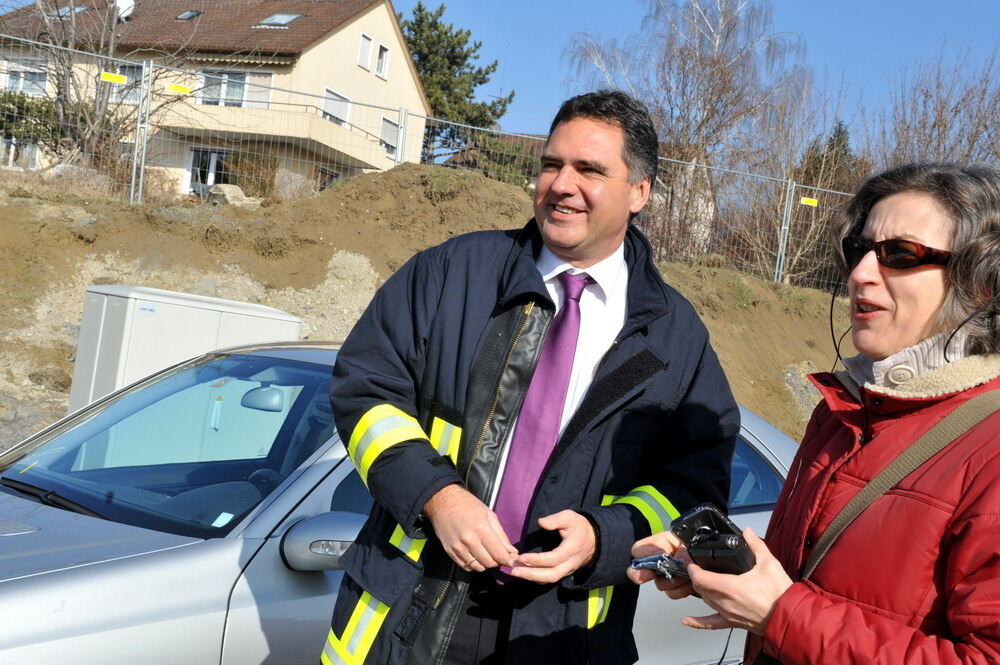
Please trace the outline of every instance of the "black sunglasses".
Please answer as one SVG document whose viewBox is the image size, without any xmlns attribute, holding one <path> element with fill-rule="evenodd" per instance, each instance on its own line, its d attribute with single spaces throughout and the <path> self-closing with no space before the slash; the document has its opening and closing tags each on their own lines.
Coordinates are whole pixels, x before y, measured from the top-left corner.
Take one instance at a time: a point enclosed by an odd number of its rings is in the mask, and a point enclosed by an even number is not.
<svg viewBox="0 0 1000 665">
<path fill-rule="evenodd" d="M 948 251 L 931 248 L 914 241 L 902 239 L 889 239 L 876 242 L 870 239 L 854 235 L 844 237 L 842 241 L 843 256 L 849 269 L 853 270 L 867 253 L 874 249 L 879 265 L 895 269 L 907 269 L 925 265 L 947 265 L 952 254 Z"/>
</svg>

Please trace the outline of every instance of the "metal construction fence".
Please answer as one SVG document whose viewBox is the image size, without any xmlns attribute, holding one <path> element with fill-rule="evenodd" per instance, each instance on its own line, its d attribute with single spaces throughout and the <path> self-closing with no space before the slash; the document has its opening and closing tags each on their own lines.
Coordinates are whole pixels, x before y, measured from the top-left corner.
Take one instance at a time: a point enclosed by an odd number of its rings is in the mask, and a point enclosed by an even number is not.
<svg viewBox="0 0 1000 665">
<path fill-rule="evenodd" d="M 526 190 L 531 190 L 545 136 L 515 134 L 455 124 L 399 108 L 368 104 L 329 88 L 313 94 L 274 86 L 272 73 L 252 68 L 223 67 L 213 62 L 176 68 L 151 60 L 121 60 L 0 34 L 0 168 L 33 173 L 77 191 L 134 201 L 205 200 L 214 185 L 237 185 L 246 196 L 278 200 L 313 195 L 341 179 L 359 174 L 383 171 L 406 162 L 471 169 Z M 836 286 L 826 234 L 831 219 L 849 195 L 782 179 L 662 158 L 651 199 L 639 220 L 661 261 L 708 260 L 778 282 L 829 289 Z"/>
</svg>

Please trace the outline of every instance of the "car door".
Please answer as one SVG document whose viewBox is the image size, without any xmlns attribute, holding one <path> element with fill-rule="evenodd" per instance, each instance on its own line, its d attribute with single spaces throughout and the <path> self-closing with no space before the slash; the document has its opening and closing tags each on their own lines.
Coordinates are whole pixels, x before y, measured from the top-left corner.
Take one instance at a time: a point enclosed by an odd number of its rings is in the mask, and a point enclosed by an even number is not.
<svg viewBox="0 0 1000 665">
<path fill-rule="evenodd" d="M 683 617 L 708 615 L 714 612 L 699 599 L 692 597 L 681 600 L 671 600 L 649 583 L 640 590 L 633 629 L 639 655 L 639 665 L 697 665 L 718 663 L 724 652 L 723 664 L 741 663 L 746 632 L 741 630 L 734 630 L 730 639 L 729 631 L 701 631 L 684 627 L 680 622 Z M 770 453 L 764 445 L 747 430 L 743 430 L 737 442 L 732 464 L 729 510 L 730 518 L 741 527 L 751 527 L 760 535 L 764 534 L 783 481 L 783 475 L 769 459 Z"/>
<path fill-rule="evenodd" d="M 317 663 L 328 629 L 333 606 L 343 573 L 339 571 L 311 572 L 294 571 L 285 565 L 280 552 L 281 538 L 291 525 L 303 519 L 333 510 L 368 514 L 373 501 L 344 452 L 342 444 L 338 443 L 322 459 L 305 463 L 305 472 L 288 487 L 250 530 L 248 540 L 266 533 L 262 545 L 235 585 L 231 595 L 221 661 L 222 665 L 247 665 L 258 663 L 289 665 Z"/>
</svg>

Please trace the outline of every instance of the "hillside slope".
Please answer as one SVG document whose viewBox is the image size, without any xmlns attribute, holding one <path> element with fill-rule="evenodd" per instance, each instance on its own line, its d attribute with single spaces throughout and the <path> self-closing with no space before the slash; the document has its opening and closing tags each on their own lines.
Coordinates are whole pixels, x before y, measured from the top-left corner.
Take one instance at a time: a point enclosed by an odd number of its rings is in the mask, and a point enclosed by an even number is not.
<svg viewBox="0 0 1000 665">
<path fill-rule="evenodd" d="M 406 164 L 383 174 L 364 175 L 341 183 L 312 198 L 268 205 L 257 211 L 187 205 L 159 207 L 132 206 L 79 196 L 11 175 L 0 187 L 0 450 L 64 413 L 85 291 L 88 285 L 116 283 L 149 286 L 264 304 L 290 312 L 305 320 L 304 334 L 311 339 L 342 339 L 380 282 L 417 251 L 469 230 L 520 227 L 532 214 L 526 192 L 470 172 Z M 826 294 L 803 289 L 780 288 L 721 267 L 664 265 L 666 279 L 691 300 L 704 317 L 738 399 L 794 436 L 800 435 L 812 396 L 800 390 L 801 378 L 793 378 L 791 391 L 782 377 L 788 367 L 803 363 L 827 369 L 833 355 L 828 339 Z"/>
</svg>

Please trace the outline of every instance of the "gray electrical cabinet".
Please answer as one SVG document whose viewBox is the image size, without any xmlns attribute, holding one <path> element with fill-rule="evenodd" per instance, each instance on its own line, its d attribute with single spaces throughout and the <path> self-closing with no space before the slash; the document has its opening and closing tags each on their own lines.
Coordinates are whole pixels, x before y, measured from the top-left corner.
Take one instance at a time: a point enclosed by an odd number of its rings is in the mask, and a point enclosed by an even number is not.
<svg viewBox="0 0 1000 665">
<path fill-rule="evenodd" d="M 281 310 L 261 305 L 145 287 L 121 285 L 97 285 L 87 288 L 69 402 L 70 413 L 153 372 L 212 350 L 241 344 L 300 340 L 302 320 Z"/>
</svg>

